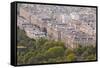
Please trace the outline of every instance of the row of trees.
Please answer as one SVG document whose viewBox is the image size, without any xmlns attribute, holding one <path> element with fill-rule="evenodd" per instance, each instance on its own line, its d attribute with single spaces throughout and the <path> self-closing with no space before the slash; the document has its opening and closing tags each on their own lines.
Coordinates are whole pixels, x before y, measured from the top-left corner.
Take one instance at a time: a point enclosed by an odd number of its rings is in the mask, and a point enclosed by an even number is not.
<svg viewBox="0 0 100 68">
<path fill-rule="evenodd" d="M 26 36 L 24 31 L 18 29 L 17 36 L 18 39 L 17 40 L 18 44 L 17 42 L 17 46 L 23 46 L 26 48 L 18 48 L 17 53 L 17 61 L 19 65 L 22 64 L 33 64 L 48 63 L 52 63 L 61 62 L 65 62 L 80 61 L 85 61 L 92 60 L 96 60 L 96 50 L 95 46 L 90 45 L 90 46 L 79 45 L 77 48 L 73 49 L 66 48 L 64 45 L 64 42 L 61 41 L 49 40 L 45 38 L 31 39 Z"/>
</svg>

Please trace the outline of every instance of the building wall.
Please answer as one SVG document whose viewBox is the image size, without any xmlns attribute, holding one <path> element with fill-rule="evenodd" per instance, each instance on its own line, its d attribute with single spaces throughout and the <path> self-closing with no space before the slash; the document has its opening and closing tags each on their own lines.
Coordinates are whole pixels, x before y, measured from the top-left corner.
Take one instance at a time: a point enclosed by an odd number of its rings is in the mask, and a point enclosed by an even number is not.
<svg viewBox="0 0 100 68">
<path fill-rule="evenodd" d="M 27 20 L 29 21 L 30 20 L 30 16 L 29 12 L 24 9 L 25 8 L 20 8 L 19 15 L 23 17 Z"/>
</svg>

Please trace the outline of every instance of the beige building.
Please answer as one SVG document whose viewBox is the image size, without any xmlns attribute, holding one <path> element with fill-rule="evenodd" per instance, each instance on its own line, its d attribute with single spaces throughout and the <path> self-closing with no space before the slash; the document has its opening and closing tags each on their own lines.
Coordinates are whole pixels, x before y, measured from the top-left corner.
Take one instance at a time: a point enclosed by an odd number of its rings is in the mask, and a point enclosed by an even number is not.
<svg viewBox="0 0 100 68">
<path fill-rule="evenodd" d="M 25 9 L 21 8 L 20 9 L 20 16 L 22 16 L 25 20 L 30 21 L 28 22 L 35 26 L 39 28 L 39 30 L 34 30 L 31 28 L 30 28 L 27 30 L 25 30 L 28 37 L 32 38 L 41 37 L 45 37 L 45 33 L 47 32 L 47 37 L 50 39 L 56 40 L 60 40 L 65 42 L 65 46 L 71 48 L 76 48 L 77 46 L 77 44 L 85 44 L 93 42 L 92 45 L 96 39 L 95 34 L 93 34 L 93 32 L 90 26 L 86 24 L 82 24 L 81 22 L 77 20 L 78 18 L 74 20 L 75 19 L 70 19 L 70 21 L 67 21 L 67 16 L 65 14 L 63 15 L 64 14 L 60 15 L 56 15 L 54 16 L 56 21 L 55 22 L 51 21 L 47 22 L 49 21 L 46 21 L 51 19 L 43 19 L 38 17 L 34 15 L 31 14 L 33 13 L 28 13 L 30 12 Z M 73 18 L 75 18 L 74 16 Z"/>
</svg>

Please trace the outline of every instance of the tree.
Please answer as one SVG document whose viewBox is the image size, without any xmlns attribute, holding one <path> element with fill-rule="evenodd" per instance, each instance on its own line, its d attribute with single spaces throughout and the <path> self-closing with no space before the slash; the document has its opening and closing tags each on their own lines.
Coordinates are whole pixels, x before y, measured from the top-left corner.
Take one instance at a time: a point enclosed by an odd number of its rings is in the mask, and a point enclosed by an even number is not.
<svg viewBox="0 0 100 68">
<path fill-rule="evenodd" d="M 65 53 L 65 55 L 67 55 L 71 53 L 74 53 L 72 49 L 66 48 Z"/>
<path fill-rule="evenodd" d="M 89 61 L 92 60 L 96 60 L 96 55 L 90 55 L 84 58 L 86 59 L 83 59 Z"/>
<path fill-rule="evenodd" d="M 84 52 L 85 50 L 86 52 L 86 46 L 85 46 L 81 44 L 79 44 L 77 48 L 74 49 L 75 54 L 80 57 Z"/>
<path fill-rule="evenodd" d="M 60 41 L 48 40 L 50 41 L 45 42 L 43 46 L 45 50 L 46 49 L 47 50 L 48 49 L 56 46 L 60 46 L 64 48 L 65 50 L 64 42 Z"/>
<path fill-rule="evenodd" d="M 46 57 L 49 58 L 55 58 L 61 56 L 65 55 L 64 54 L 64 48 L 60 46 L 57 47 L 56 45 L 55 47 L 49 48 L 45 53 Z"/>
<path fill-rule="evenodd" d="M 74 53 L 71 53 L 67 55 L 66 59 L 68 62 L 73 61 L 75 61 L 76 57 Z"/>
</svg>

